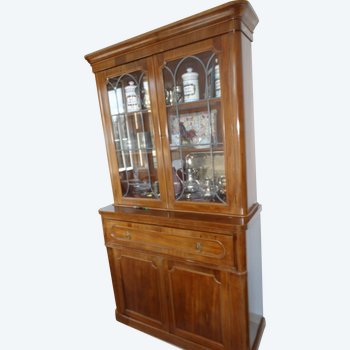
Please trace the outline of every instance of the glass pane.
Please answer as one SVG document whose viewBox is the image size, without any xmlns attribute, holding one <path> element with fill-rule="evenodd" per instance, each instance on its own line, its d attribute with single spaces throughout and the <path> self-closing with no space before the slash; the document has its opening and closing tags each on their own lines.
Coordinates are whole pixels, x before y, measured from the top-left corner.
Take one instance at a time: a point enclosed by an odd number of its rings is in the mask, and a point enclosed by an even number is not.
<svg viewBox="0 0 350 350">
<path fill-rule="evenodd" d="M 175 198 L 180 201 L 226 202 L 226 184 L 224 154 L 223 125 L 221 109 L 221 93 L 219 60 L 213 52 L 204 52 L 191 56 L 187 56 L 175 61 L 167 62 L 163 69 L 163 75 L 167 110 L 169 141 L 172 164 L 173 183 Z"/>
<path fill-rule="evenodd" d="M 107 88 L 111 114 L 114 140 L 123 197 L 152 198 L 159 198 L 160 195 L 159 190 L 157 170 L 157 162 L 154 138 L 154 129 L 152 121 L 152 115 L 150 103 L 147 74 L 141 71 L 125 74 L 121 76 L 109 79 L 107 83 Z"/>
</svg>

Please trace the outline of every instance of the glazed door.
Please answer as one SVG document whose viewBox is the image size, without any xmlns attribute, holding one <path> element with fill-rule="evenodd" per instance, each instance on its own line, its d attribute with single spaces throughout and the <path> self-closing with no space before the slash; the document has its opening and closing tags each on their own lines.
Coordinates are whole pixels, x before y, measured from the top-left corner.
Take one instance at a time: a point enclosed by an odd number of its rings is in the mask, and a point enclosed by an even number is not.
<svg viewBox="0 0 350 350">
<path fill-rule="evenodd" d="M 230 147 L 227 143 L 227 126 L 231 112 L 229 102 L 229 92 L 226 88 L 228 84 L 228 69 L 222 70 L 221 67 L 228 67 L 228 57 L 229 53 L 222 50 L 222 37 L 208 40 L 167 52 L 157 56 L 157 72 L 158 92 L 163 136 L 163 148 L 168 185 L 169 207 L 178 210 L 221 212 L 229 212 L 232 199 L 228 190 L 232 181 L 230 176 L 233 167 Z"/>
<path fill-rule="evenodd" d="M 97 75 L 101 104 L 103 112 L 103 118 L 115 203 L 133 206 L 152 207 L 166 207 L 166 191 L 164 185 L 163 161 L 159 131 L 159 126 L 157 108 L 157 101 L 152 61 L 150 58 L 133 63 L 117 67 Z"/>
<path fill-rule="evenodd" d="M 117 318 L 121 318 L 125 323 L 124 317 L 130 318 L 134 320 L 157 328 L 168 329 L 168 319 L 166 305 L 165 288 L 163 268 L 163 258 L 154 256 L 144 253 L 139 253 L 117 248 L 108 248 L 108 252 L 114 288 L 117 307 Z"/>
</svg>

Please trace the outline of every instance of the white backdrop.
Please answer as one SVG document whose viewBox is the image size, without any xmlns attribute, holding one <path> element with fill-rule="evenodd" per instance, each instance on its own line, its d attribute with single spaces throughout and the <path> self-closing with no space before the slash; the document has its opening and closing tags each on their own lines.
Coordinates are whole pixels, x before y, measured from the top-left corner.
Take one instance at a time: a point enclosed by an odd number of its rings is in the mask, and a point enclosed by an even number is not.
<svg viewBox="0 0 350 350">
<path fill-rule="evenodd" d="M 8 1 L 0 10 L 1 62 L 0 85 L 0 160 L 0 216 L 0 348 L 8 350 L 103 349 L 173 349 L 171 345 L 114 322 L 114 302 L 98 209 L 113 202 L 94 78 L 88 63 L 82 58 L 85 54 L 223 3 L 215 0 L 162 2 L 158 1 L 44 1 Z M 311 0 L 300 3 L 293 1 L 251 0 L 261 22 L 256 29 L 253 51 L 258 197 L 263 206 L 262 220 L 264 303 L 267 326 L 260 350 L 333 349 L 348 348 L 349 282 L 349 183 L 350 54 L 349 45 L 349 6 L 347 1 L 340 0 L 331 5 L 329 1 Z"/>
</svg>

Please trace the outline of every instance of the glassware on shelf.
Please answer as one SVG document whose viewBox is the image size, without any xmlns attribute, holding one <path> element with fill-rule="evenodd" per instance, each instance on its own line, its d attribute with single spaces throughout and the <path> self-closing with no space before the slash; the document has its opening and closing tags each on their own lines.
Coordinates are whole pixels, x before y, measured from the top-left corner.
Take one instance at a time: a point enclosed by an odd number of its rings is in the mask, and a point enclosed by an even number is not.
<svg viewBox="0 0 350 350">
<path fill-rule="evenodd" d="M 178 172 L 181 166 L 183 176 L 179 176 L 184 179 L 183 184 L 183 189 L 180 195 L 176 195 L 176 200 L 186 200 L 214 202 L 224 202 L 226 199 L 226 179 L 224 175 L 224 164 L 223 151 L 219 152 L 192 152 L 186 155 L 184 163 L 181 159 L 173 160 L 172 164 L 174 168 L 178 168 Z"/>
<path fill-rule="evenodd" d="M 159 183 L 160 182 L 156 181 L 152 184 L 152 189 L 153 195 L 157 198 L 161 197 L 160 196 Z"/>
<path fill-rule="evenodd" d="M 138 96 L 136 91 L 137 87 L 133 81 L 129 81 L 129 85 L 125 86 L 124 90 L 125 90 L 126 103 L 128 112 L 135 112 L 140 110 L 140 105 Z"/>
<path fill-rule="evenodd" d="M 173 183 L 175 195 L 177 197 L 182 191 L 182 183 L 180 178 L 177 174 L 175 167 L 172 167 L 172 171 Z"/>
<path fill-rule="evenodd" d="M 151 107 L 149 91 L 148 81 L 147 80 L 143 80 L 143 84 L 142 85 L 143 87 L 141 92 L 142 98 L 142 108 L 147 109 L 148 109 Z"/>
<path fill-rule="evenodd" d="M 172 105 L 174 101 L 174 93 L 172 89 L 165 89 L 165 97 L 166 105 Z"/>
<path fill-rule="evenodd" d="M 186 179 L 184 183 L 184 198 L 187 199 L 198 199 L 202 197 L 202 193 L 198 179 L 198 175 L 199 169 L 195 167 L 194 166 L 193 161 L 193 157 L 189 156 L 190 157 L 186 157 L 185 164 L 185 179 Z"/>
<path fill-rule="evenodd" d="M 174 87 L 173 98 L 175 102 L 176 100 L 176 103 L 182 103 L 183 101 L 183 90 L 181 85 L 177 85 Z"/>
<path fill-rule="evenodd" d="M 187 168 L 185 172 L 186 173 L 185 190 L 185 198 L 188 199 L 197 199 L 202 197 L 200 185 L 198 180 L 197 179 L 198 169 L 192 168 Z"/>
<path fill-rule="evenodd" d="M 189 67 L 188 69 L 187 67 L 187 72 L 182 75 L 183 85 L 184 102 L 188 102 L 197 101 L 199 100 L 199 85 L 198 78 L 199 74 L 197 72 L 193 72 L 193 69 Z"/>
<path fill-rule="evenodd" d="M 147 181 L 142 181 L 139 179 L 131 179 L 129 180 L 128 180 L 130 188 L 130 190 L 129 191 L 132 196 L 139 197 L 149 197 L 152 192 L 150 183 Z"/>
<path fill-rule="evenodd" d="M 203 199 L 207 200 L 211 200 L 214 199 L 218 191 L 218 187 L 214 180 L 213 180 L 209 178 L 205 178 L 204 180 L 200 181 L 200 185 L 202 193 Z"/>
<path fill-rule="evenodd" d="M 183 89 L 181 85 L 177 85 L 172 88 L 166 89 L 165 90 L 165 97 L 166 105 L 170 106 L 176 104 L 174 103 L 178 104 L 183 102 Z"/>
<path fill-rule="evenodd" d="M 216 179 L 216 182 L 218 190 L 218 195 L 219 195 L 221 199 L 225 200 L 226 198 L 226 178 L 223 174 Z"/>
</svg>

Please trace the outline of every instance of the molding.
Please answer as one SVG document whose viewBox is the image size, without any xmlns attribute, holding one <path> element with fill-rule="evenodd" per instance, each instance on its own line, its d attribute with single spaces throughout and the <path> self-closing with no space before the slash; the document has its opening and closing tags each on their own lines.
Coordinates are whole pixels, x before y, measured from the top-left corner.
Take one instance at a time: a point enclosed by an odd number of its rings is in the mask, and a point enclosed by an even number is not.
<svg viewBox="0 0 350 350">
<path fill-rule="evenodd" d="M 262 206 L 258 203 L 255 203 L 250 209 L 247 216 L 236 216 L 228 214 L 215 214 L 203 213 L 183 212 L 168 210 L 137 208 L 110 205 L 99 210 L 99 212 L 103 219 L 108 219 L 129 222 L 136 222 L 142 224 L 148 224 L 167 227 L 188 229 L 192 229 L 198 231 L 204 231 L 231 235 L 238 230 L 245 230 L 249 222 L 259 215 Z"/>
<path fill-rule="evenodd" d="M 120 313 L 119 313 L 117 309 L 115 311 L 116 320 L 143 332 L 149 334 L 169 343 L 180 347 L 180 348 L 192 350 L 208 350 L 208 348 L 195 343 L 191 341 L 170 333 L 167 331 L 159 328 L 153 327 L 150 325 L 140 321 L 138 321 Z"/>
<path fill-rule="evenodd" d="M 119 60 L 114 58 L 132 53 L 137 53 L 131 57 L 134 60 L 156 54 L 160 52 L 181 46 L 175 39 L 183 38 L 187 35 L 196 32 L 199 41 L 234 30 L 242 31 L 252 42 L 252 35 L 259 20 L 255 12 L 249 2 L 245 0 L 236 0 L 178 21 L 124 41 L 86 55 L 85 58 L 92 66 L 95 73 L 109 68 L 117 63 L 127 62 L 126 58 Z M 218 27 L 218 33 L 213 29 Z"/>
</svg>

